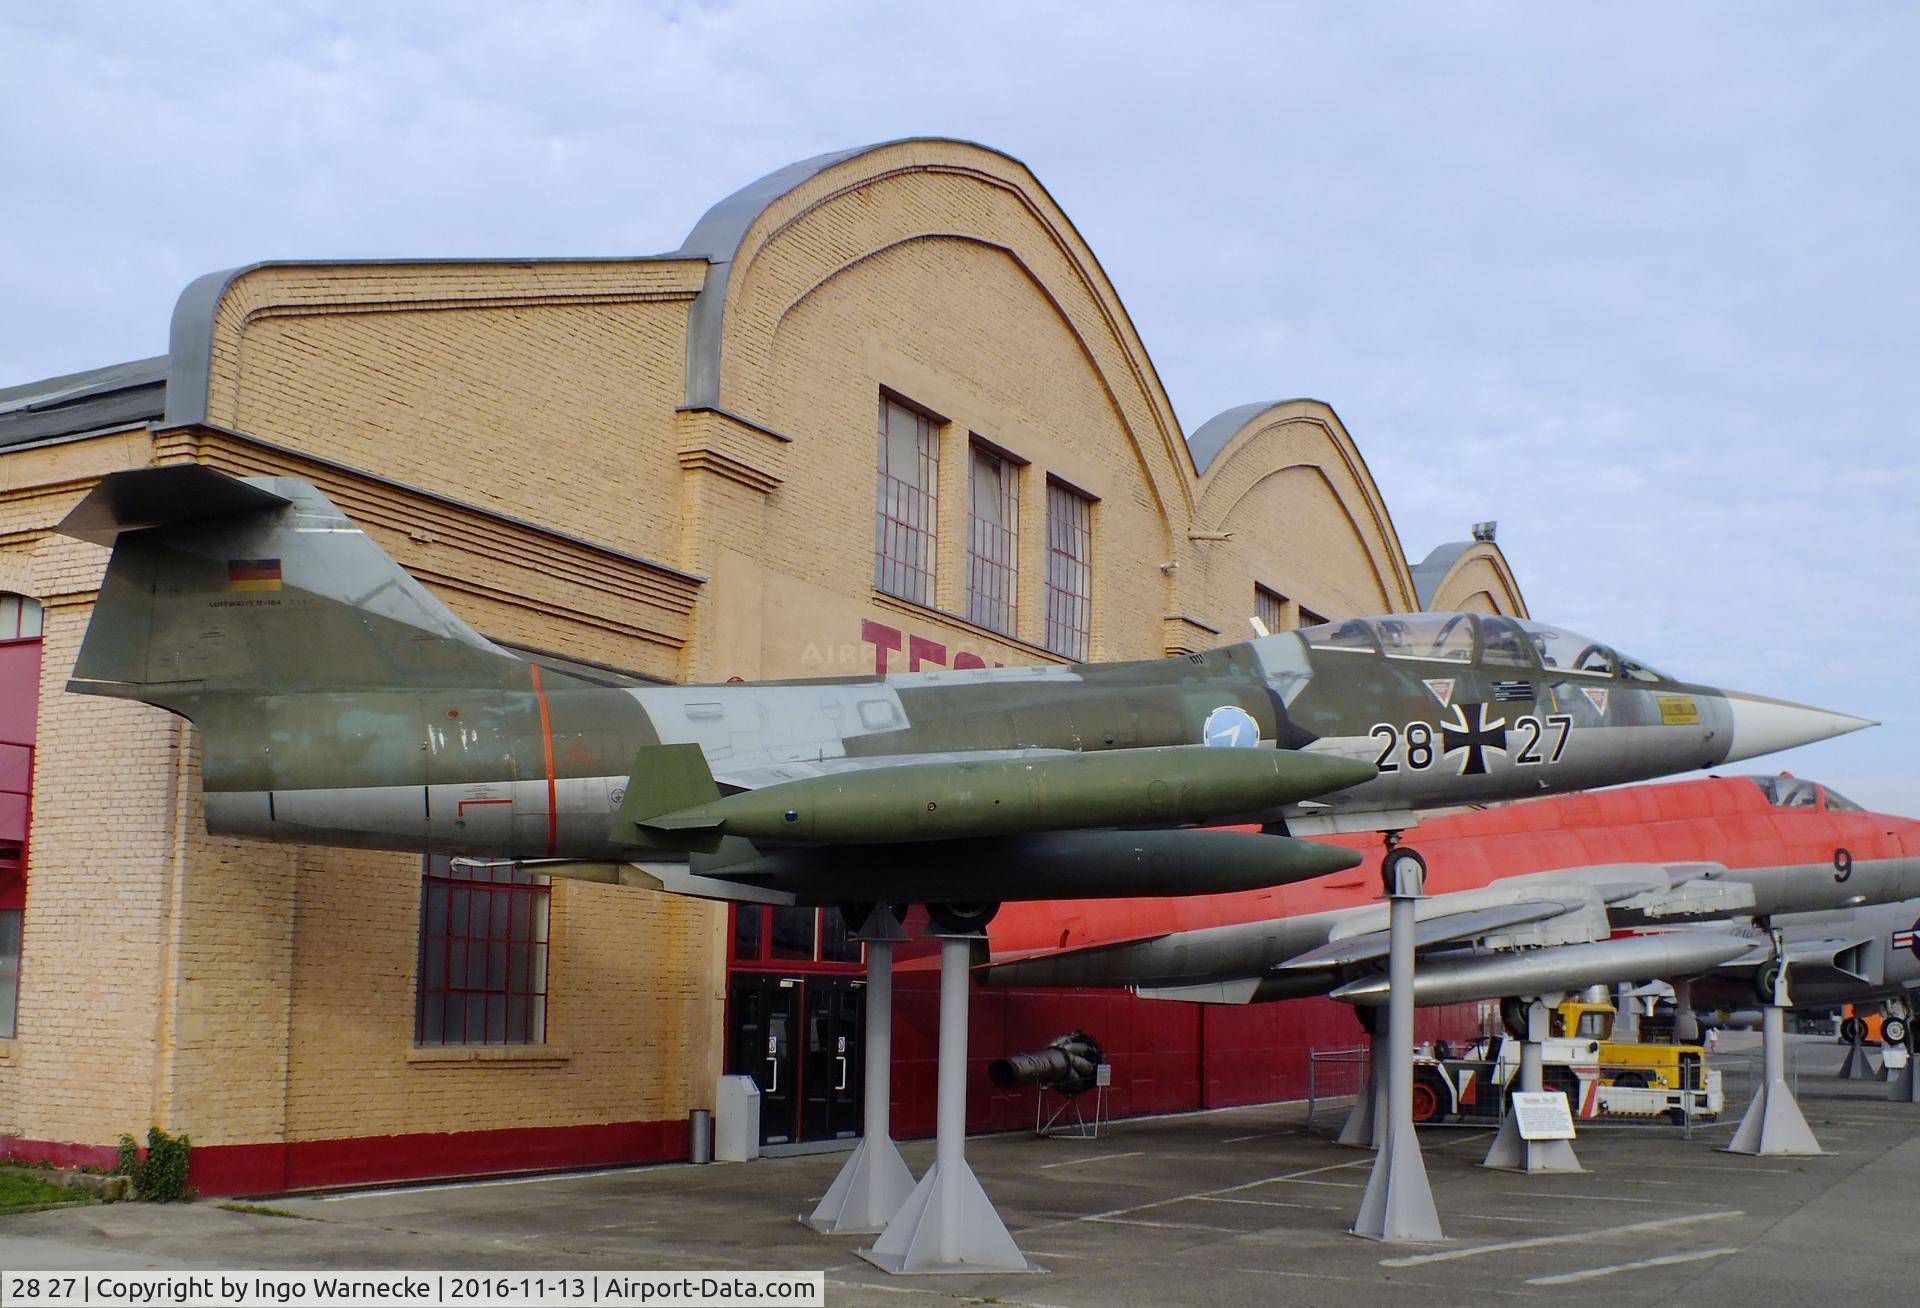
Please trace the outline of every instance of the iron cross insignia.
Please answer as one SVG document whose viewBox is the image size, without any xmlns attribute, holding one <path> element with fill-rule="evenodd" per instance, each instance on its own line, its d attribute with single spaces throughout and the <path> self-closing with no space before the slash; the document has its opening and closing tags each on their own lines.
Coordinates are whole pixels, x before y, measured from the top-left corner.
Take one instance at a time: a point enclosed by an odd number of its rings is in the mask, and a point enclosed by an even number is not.
<svg viewBox="0 0 1920 1308">
<path fill-rule="evenodd" d="M 1485 705 L 1478 703 L 1452 705 L 1452 719 L 1441 722 L 1443 752 L 1448 758 L 1458 751 L 1465 751 L 1459 775 L 1483 774 L 1487 772 L 1485 750 L 1492 749 L 1505 754 L 1507 750 L 1506 720 L 1502 717 L 1483 722 Z"/>
</svg>

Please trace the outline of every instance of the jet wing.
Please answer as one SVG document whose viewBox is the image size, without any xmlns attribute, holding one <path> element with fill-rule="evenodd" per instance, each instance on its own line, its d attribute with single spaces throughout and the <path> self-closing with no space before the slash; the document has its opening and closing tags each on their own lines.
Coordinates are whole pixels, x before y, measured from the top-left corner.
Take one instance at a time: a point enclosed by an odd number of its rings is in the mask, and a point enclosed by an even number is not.
<svg viewBox="0 0 1920 1308">
<path fill-rule="evenodd" d="M 1584 905 L 1581 900 L 1526 899 L 1507 904 L 1463 910 L 1421 920 L 1416 923 L 1414 944 L 1417 952 L 1437 945 L 1475 941 L 1492 932 L 1547 920 L 1578 912 Z M 1390 944 L 1389 932 L 1383 929 L 1338 939 L 1281 963 L 1281 970 L 1347 967 L 1387 957 Z"/>
</svg>

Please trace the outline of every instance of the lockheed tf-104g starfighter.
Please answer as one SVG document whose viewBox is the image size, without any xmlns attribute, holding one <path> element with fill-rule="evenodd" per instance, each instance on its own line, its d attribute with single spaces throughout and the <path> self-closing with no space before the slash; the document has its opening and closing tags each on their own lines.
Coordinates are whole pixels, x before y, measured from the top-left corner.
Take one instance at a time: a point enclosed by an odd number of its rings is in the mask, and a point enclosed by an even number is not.
<svg viewBox="0 0 1920 1308">
<path fill-rule="evenodd" d="M 731 899 L 809 903 L 925 902 L 949 929 L 982 926 L 1001 900 L 1210 893 L 1287 883 L 1355 865 L 1357 853 L 1289 837 L 1338 830 L 1407 828 L 1423 809 L 1618 783 L 1724 763 L 1858 729 L 1858 718 L 1677 680 L 1595 642 L 1545 625 L 1465 614 L 1405 614 L 1335 623 L 1162 660 L 700 686 L 612 686 L 510 652 L 485 639 L 434 598 L 307 481 L 230 478 L 195 464 L 111 474 L 74 509 L 62 530 L 114 548 L 69 689 L 148 702 L 189 718 L 201 734 L 206 823 L 216 835 L 521 861 L 538 870 Z M 1264 823 L 1265 838 L 1193 828 L 1230 821 Z"/>
</svg>

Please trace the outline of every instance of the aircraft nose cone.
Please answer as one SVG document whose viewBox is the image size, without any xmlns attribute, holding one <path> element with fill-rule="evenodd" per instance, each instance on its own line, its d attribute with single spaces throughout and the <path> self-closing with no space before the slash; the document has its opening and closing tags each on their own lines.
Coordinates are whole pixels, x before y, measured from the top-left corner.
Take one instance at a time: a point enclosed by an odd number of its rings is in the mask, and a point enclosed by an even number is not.
<svg viewBox="0 0 1920 1308">
<path fill-rule="evenodd" d="M 1809 706 L 1763 697 L 1729 693 L 1726 698 L 1732 717 L 1732 740 L 1725 762 L 1734 762 L 1835 737 L 1878 724 L 1871 720 Z"/>
</svg>

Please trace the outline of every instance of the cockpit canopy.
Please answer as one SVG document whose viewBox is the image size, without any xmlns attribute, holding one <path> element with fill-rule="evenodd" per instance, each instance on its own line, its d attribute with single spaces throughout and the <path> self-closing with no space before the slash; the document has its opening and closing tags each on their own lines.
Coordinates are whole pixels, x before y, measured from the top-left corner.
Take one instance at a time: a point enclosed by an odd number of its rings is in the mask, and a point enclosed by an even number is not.
<svg viewBox="0 0 1920 1308">
<path fill-rule="evenodd" d="M 1298 633 L 1312 648 L 1376 654 L 1396 658 L 1479 664 L 1496 668 L 1541 669 L 1547 673 L 1650 682 L 1670 681 L 1669 677 L 1594 640 L 1574 632 L 1526 620 L 1466 613 L 1433 613 L 1419 612 L 1339 621 L 1301 629 Z"/>
<path fill-rule="evenodd" d="M 1814 782 L 1783 773 L 1775 776 L 1750 776 L 1746 778 L 1759 788 L 1771 806 L 1785 808 L 1818 808 L 1823 793 L 1828 810 L 1842 812 L 1863 812 L 1862 807 L 1831 789 Z"/>
</svg>

